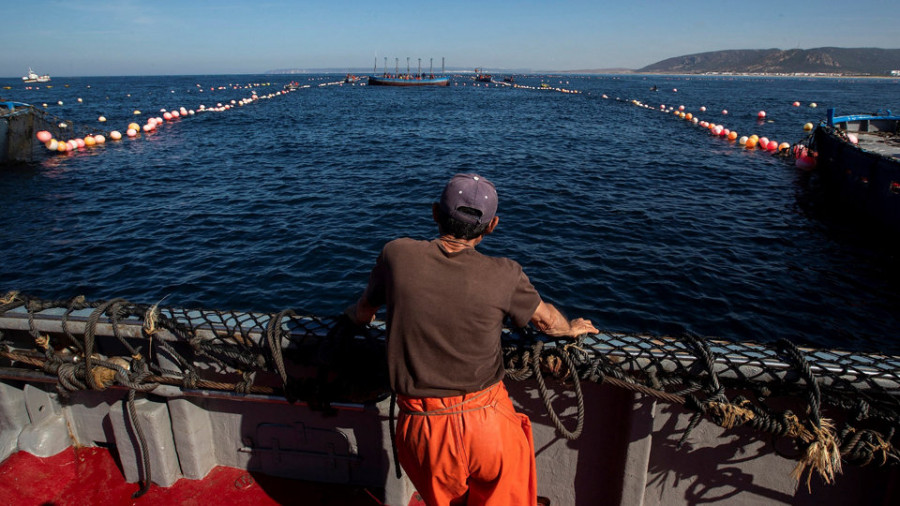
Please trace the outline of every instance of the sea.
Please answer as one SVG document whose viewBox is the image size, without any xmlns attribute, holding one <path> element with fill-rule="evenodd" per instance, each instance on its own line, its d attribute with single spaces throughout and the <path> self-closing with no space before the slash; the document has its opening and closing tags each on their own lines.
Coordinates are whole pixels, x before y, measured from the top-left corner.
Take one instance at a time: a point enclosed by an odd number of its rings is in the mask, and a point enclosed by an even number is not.
<svg viewBox="0 0 900 506">
<path fill-rule="evenodd" d="M 395 237 L 436 238 L 430 207 L 453 173 L 478 173 L 494 182 L 499 192 L 499 227 L 477 247 L 482 253 L 518 260 L 542 296 L 570 317 L 587 317 L 601 330 L 676 337 L 686 334 L 739 341 L 770 342 L 784 337 L 801 345 L 900 354 L 900 266 L 896 239 L 824 197 L 815 171 L 799 169 L 790 160 L 756 149 L 750 151 L 674 114 L 679 110 L 736 132 L 794 144 L 809 136 L 803 125 L 823 120 L 829 107 L 841 115 L 900 109 L 900 83 L 897 79 L 743 76 L 515 75 L 516 86 L 476 83 L 470 74 L 452 75 L 450 87 L 392 88 L 343 83 L 341 74 L 55 77 L 50 83 L 25 85 L 18 79 L 0 79 L 0 98 L 34 104 L 55 122 L 72 121 L 66 132 L 109 134 L 183 108 L 194 112 L 136 137 L 61 154 L 36 144 L 33 163 L 0 167 L 0 248 L 0 288 L 53 300 L 81 295 L 93 300 L 121 297 L 133 302 L 178 307 L 270 312 L 286 309 L 320 316 L 336 315 L 359 296 L 382 245 Z M 292 81 L 299 89 L 281 92 Z"/>
</svg>

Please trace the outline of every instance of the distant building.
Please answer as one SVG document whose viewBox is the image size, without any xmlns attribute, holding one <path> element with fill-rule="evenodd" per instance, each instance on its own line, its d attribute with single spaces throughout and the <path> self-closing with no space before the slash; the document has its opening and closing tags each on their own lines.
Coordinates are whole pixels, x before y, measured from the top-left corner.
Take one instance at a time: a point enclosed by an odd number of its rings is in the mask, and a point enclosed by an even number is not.
<svg viewBox="0 0 900 506">
<path fill-rule="evenodd" d="M 892 75 L 890 76 L 900 76 L 900 70 L 892 70 L 890 74 Z"/>
</svg>

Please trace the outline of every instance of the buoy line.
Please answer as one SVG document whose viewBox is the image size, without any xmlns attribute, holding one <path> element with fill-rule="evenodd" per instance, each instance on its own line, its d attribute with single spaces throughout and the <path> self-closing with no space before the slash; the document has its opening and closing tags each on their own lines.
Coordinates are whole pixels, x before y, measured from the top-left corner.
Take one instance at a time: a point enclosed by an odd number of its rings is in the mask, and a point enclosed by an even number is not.
<svg viewBox="0 0 900 506">
<path fill-rule="evenodd" d="M 516 83 L 497 82 L 483 83 L 476 82 L 471 84 L 472 87 L 482 87 L 487 88 L 492 85 L 495 87 L 509 87 L 518 89 L 522 89 L 544 91 L 549 91 L 570 94 L 582 94 L 583 92 L 579 90 L 563 88 L 564 87 L 553 87 L 543 82 L 541 86 L 529 86 Z M 461 85 L 465 87 L 469 85 L 469 83 L 463 82 Z M 454 82 L 454 86 L 459 86 L 459 82 Z"/>
<path fill-rule="evenodd" d="M 137 139 L 144 135 L 162 131 L 160 128 L 162 124 L 171 123 L 205 113 L 221 113 L 262 100 L 275 98 L 297 90 L 303 87 L 286 87 L 279 91 L 263 95 L 254 90 L 264 85 L 257 84 L 242 86 L 235 85 L 211 87 L 209 91 L 226 90 L 251 89 L 250 96 L 224 102 L 217 102 L 215 106 L 200 105 L 195 109 L 182 106 L 171 109 L 161 108 L 158 115 L 149 116 L 143 125 L 135 121 L 130 122 L 124 130 L 124 134 L 119 130 L 103 130 L 95 128 L 86 128 L 82 126 L 82 130 L 88 130 L 92 133 L 67 139 L 58 139 L 46 128 L 36 132 L 35 136 L 49 151 L 61 153 L 73 152 L 104 145 L 108 141 L 120 141 L 124 139 Z M 68 131 L 73 123 L 53 118 L 57 122 L 58 132 Z M 145 115 L 142 110 L 136 109 L 131 114 L 136 117 Z M 102 124 L 106 124 L 107 118 L 102 114 L 97 121 Z M 341 84 L 339 82 L 320 84 L 325 85 Z M 48 112 L 34 108 L 47 116 Z M 57 105 L 63 105 L 63 101 L 58 101 Z M 202 87 L 198 84 L 199 91 L 203 91 Z M 79 98 L 78 103 L 84 102 Z M 48 108 L 46 102 L 43 107 Z M 305 84 L 305 88 L 311 87 Z"/>
<path fill-rule="evenodd" d="M 756 150 L 795 159 L 797 167 L 807 169 L 815 166 L 815 153 L 810 152 L 800 143 L 778 142 L 765 136 L 754 134 L 747 136 L 740 136 L 735 130 L 727 128 L 725 125 L 700 119 L 698 115 L 691 112 L 683 105 L 676 107 L 662 104 L 658 107 L 651 106 L 635 99 L 627 100 L 616 98 L 615 100 L 646 109 L 672 115 L 693 125 L 707 130 L 714 137 L 720 137 L 743 147 L 748 150 Z M 763 109 L 756 113 L 757 120 L 765 121 L 767 114 Z M 804 131 L 809 132 L 814 128 L 813 124 L 808 122 L 803 127 Z M 704 106 L 700 106 L 698 111 L 705 114 L 708 109 Z M 729 112 L 726 108 L 721 111 L 722 116 L 728 116 Z M 791 106 L 799 107 L 801 103 L 794 101 Z M 808 107 L 817 108 L 817 103 L 811 103 Z M 602 99 L 609 99 L 607 95 L 603 94 Z"/>
</svg>

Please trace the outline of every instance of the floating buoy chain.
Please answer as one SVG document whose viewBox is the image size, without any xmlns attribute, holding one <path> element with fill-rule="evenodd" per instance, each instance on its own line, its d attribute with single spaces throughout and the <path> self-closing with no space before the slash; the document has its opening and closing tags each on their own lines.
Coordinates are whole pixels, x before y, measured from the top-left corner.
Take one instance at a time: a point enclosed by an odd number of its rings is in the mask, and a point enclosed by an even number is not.
<svg viewBox="0 0 900 506">
<path fill-rule="evenodd" d="M 36 117 L 40 119 L 42 124 L 39 128 L 44 128 L 36 132 L 35 138 L 46 146 L 48 150 L 63 153 L 90 148 L 105 144 L 107 139 L 118 141 L 123 138 L 123 134 L 117 130 L 108 131 L 79 127 L 82 133 L 77 133 L 72 121 L 63 121 L 51 115 L 46 111 L 30 106 Z M 261 99 L 268 99 L 283 95 L 296 90 L 286 89 L 278 92 L 262 96 L 251 90 L 251 97 L 238 100 L 234 99 L 225 104 L 217 103 L 215 107 L 208 107 L 201 105 L 198 110 L 188 109 L 184 106 L 171 110 L 161 109 L 162 117 L 150 117 L 143 126 L 133 122 L 129 124 L 124 136 L 131 139 L 139 137 L 142 132 L 146 134 L 157 131 L 159 126 L 165 123 L 192 116 L 201 112 L 221 112 L 230 110 L 237 106 L 243 106 Z M 98 121 L 105 124 L 107 120 L 105 116 L 99 116 Z M 137 109 L 133 111 L 133 116 L 141 116 L 141 111 Z M 241 89 L 237 85 L 232 89 Z M 53 119 L 48 122 L 48 117 Z"/>
</svg>

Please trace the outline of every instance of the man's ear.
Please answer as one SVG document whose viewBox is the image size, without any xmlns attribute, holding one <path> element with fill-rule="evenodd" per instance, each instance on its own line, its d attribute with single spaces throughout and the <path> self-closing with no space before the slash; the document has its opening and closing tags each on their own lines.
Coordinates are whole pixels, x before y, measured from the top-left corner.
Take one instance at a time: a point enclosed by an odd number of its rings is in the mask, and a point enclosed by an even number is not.
<svg viewBox="0 0 900 506">
<path fill-rule="evenodd" d="M 489 234 L 493 232 L 499 221 L 499 217 L 498 216 L 494 216 L 488 226 L 485 232 L 485 234 Z"/>
</svg>

